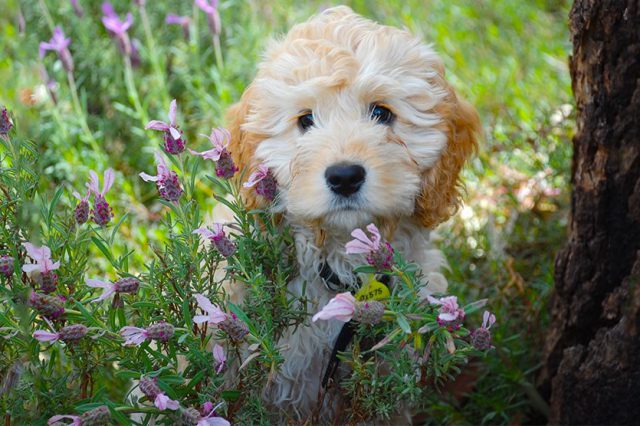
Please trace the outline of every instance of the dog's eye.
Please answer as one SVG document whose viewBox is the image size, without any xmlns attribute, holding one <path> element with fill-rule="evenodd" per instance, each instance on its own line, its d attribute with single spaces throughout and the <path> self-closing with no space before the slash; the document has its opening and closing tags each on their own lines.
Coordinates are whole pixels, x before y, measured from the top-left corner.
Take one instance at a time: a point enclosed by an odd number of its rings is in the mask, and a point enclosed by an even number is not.
<svg viewBox="0 0 640 426">
<path fill-rule="evenodd" d="M 314 121 L 313 114 L 310 112 L 303 115 L 299 116 L 298 120 L 298 124 L 301 130 L 304 132 L 309 131 L 307 130 L 311 127 L 315 125 Z"/>
<path fill-rule="evenodd" d="M 373 104 L 370 109 L 370 117 L 375 121 L 381 124 L 391 124 L 395 117 L 395 115 L 387 108 L 383 106 L 379 105 Z"/>
</svg>

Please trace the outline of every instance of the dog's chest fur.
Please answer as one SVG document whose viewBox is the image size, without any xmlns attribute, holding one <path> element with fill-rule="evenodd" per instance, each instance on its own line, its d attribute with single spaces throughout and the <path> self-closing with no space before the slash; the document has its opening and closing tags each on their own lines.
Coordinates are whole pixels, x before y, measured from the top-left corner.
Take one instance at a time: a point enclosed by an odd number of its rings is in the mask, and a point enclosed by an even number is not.
<svg viewBox="0 0 640 426">
<path fill-rule="evenodd" d="M 272 382 L 264 391 L 263 397 L 269 402 L 300 420 L 305 420 L 316 414 L 322 419 L 329 420 L 335 409 L 335 398 L 326 396 L 322 404 L 320 396 L 320 386 L 336 339 L 344 323 L 335 320 L 312 322 L 308 319 L 305 324 L 287 330 L 279 343 L 284 360 L 280 370 Z M 303 296 L 311 302 L 306 308 L 311 315 L 321 309 L 337 293 L 328 289 L 318 272 L 325 261 L 345 286 L 344 292 L 357 290 L 357 281 L 352 271 L 356 266 L 366 264 L 363 255 L 347 255 L 343 246 L 350 239 L 348 235 L 332 235 L 329 231 L 321 249 L 315 245 L 315 235 L 308 227 L 292 225 L 295 240 L 297 260 L 300 268 L 300 274 L 288 284 L 292 295 Z M 446 290 L 446 281 L 438 271 L 446 264 L 440 251 L 432 247 L 429 231 L 409 225 L 400 225 L 392 242 L 394 249 L 400 251 L 406 258 L 419 264 L 428 280 L 433 282 L 430 286 L 430 292 L 441 292 Z"/>
</svg>

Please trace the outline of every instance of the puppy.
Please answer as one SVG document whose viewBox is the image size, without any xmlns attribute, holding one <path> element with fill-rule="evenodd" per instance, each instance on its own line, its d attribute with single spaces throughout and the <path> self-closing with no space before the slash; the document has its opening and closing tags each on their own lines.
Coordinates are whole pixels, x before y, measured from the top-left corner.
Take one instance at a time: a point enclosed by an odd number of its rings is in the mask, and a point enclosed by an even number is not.
<svg viewBox="0 0 640 426">
<path fill-rule="evenodd" d="M 353 229 L 375 222 L 394 247 L 408 259 L 419 264 L 428 281 L 428 292 L 445 292 L 448 284 L 439 271 L 446 264 L 443 256 L 430 242 L 430 231 L 454 213 L 460 201 L 459 172 L 475 148 L 480 127 L 478 115 L 472 106 L 458 97 L 450 84 L 445 80 L 443 63 L 433 49 L 406 31 L 378 24 L 358 15 L 346 7 L 334 7 L 292 28 L 285 37 L 270 44 L 254 80 L 228 115 L 231 136 L 230 149 L 237 164 L 251 172 L 262 162 L 270 168 L 278 183 L 278 196 L 270 208 L 281 216 L 294 232 L 300 274 L 288 284 L 292 293 L 299 295 L 306 289 L 306 297 L 312 301 L 311 313 L 316 312 L 339 292 L 357 290 L 358 283 L 352 271 L 355 266 L 366 262 L 362 257 L 345 254 L 344 247 Z M 325 421 L 333 418 L 339 398 L 321 397 L 321 382 L 342 323 L 338 321 L 317 321 L 286 332 L 282 342 L 284 362 L 281 369 L 263 395 L 266 401 L 297 421 L 305 421 L 318 414 Z M 246 191 L 244 196 L 249 207 L 267 207 L 268 203 L 254 192 Z M 327 280 L 327 270 L 333 279 Z"/>
</svg>

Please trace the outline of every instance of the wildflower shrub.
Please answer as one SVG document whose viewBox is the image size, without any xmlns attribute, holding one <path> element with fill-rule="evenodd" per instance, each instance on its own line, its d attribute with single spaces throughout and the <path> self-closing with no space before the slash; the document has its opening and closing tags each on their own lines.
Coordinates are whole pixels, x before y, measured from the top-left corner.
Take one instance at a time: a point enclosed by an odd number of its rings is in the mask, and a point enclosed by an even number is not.
<svg viewBox="0 0 640 426">
<path fill-rule="evenodd" d="M 123 219 L 109 207 L 107 190 L 116 191 L 121 182 L 110 168 L 105 171 L 101 189 L 97 172 L 91 171 L 86 198 L 60 188 L 50 200 L 36 192 L 37 171 L 17 168 L 32 154 L 29 143 L 9 133 L 2 141 L 4 148 L 2 188 L 10 205 L 4 205 L 1 338 L 4 375 L 17 377 L 3 384 L 2 402 L 16 421 L 68 418 L 89 426 L 109 417 L 116 423 L 127 424 L 160 415 L 164 424 L 216 424 L 278 421 L 287 416 L 263 404 L 260 395 L 283 361 L 281 336 L 288 327 L 303 327 L 310 321 L 343 321 L 355 329 L 352 344 L 337 356 L 353 373 L 340 385 L 349 398 L 346 417 L 353 422 L 391 415 L 403 403 L 423 409 L 442 384 L 454 377 L 472 356 L 480 356 L 478 349 L 490 348 L 488 327 L 470 332 L 463 326 L 465 317 L 479 309 L 484 302 L 459 307 L 456 297 L 435 298 L 425 293 L 425 283 L 415 265 L 406 262 L 381 236 L 374 224 L 353 232 L 354 240 L 347 245 L 347 253 L 367 253 L 368 264 L 355 271 L 366 285 L 358 294 L 340 293 L 319 312 L 310 312 L 304 295 L 295 299 L 286 288 L 297 270 L 291 236 L 281 219 L 267 211 L 245 209 L 240 192 L 243 185 L 272 201 L 278 190 L 269 170 L 262 166 L 246 179 L 233 163 L 221 174 L 218 163 L 230 157 L 226 145 L 229 133 L 215 128 L 211 137 L 215 153 L 157 152 L 157 176 L 140 173 L 143 180 L 154 181 L 164 208 L 162 226 L 169 237 L 164 245 L 149 247 L 146 270 L 130 271 L 127 252 L 117 257 L 112 248 Z M 212 186 L 217 200 L 234 213 L 230 224 L 203 223 L 201 207 L 192 196 L 198 183 Z M 40 230 L 29 235 L 20 227 L 24 208 L 34 198 L 40 205 Z M 87 268 L 87 256 L 94 246 L 109 264 L 102 272 Z M 369 299 L 365 293 L 383 275 L 388 283 L 384 298 Z M 74 197 L 91 206 L 91 219 L 79 214 Z M 163 139 L 181 140 L 167 128 Z M 51 392 L 63 383 L 66 393 Z M 394 373 L 383 372 L 386 364 Z M 242 290 L 242 300 L 233 295 Z M 214 172 L 200 174 L 200 168 Z"/>
<path fill-rule="evenodd" d="M 10 2 L 7 14 L 1 17 L 8 54 L 0 65 L 1 84 L 0 117 L 0 329 L 0 405 L 12 424 L 39 424 L 60 422 L 129 424 L 158 416 L 167 424 L 229 421 L 240 424 L 277 422 L 285 415 L 262 405 L 259 391 L 277 372 L 284 350 L 279 338 L 285 326 L 303 326 L 318 314 L 304 298 L 292 299 L 285 284 L 296 272 L 291 236 L 269 212 L 247 212 L 238 197 L 239 190 L 254 190 L 268 201 L 278 191 L 268 169 L 238 170 L 224 146 L 224 131 L 211 131 L 212 150 L 198 152 L 207 141 L 196 135 L 210 131 L 227 104 L 237 99 L 253 75 L 252 68 L 268 34 L 279 33 L 316 12 L 323 2 L 280 2 L 277 8 L 258 2 L 197 0 L 194 4 L 114 0 L 112 5 L 95 2 Z M 488 135 L 483 152 L 465 177 L 469 193 L 463 219 L 443 228 L 451 288 L 473 300 L 491 295 L 501 328 L 492 330 L 493 318 L 476 304 L 466 305 L 434 294 L 436 305 L 419 292 L 425 280 L 392 249 L 370 251 L 384 273 L 361 268 L 362 283 L 388 276 L 394 284 L 388 298 L 338 305 L 355 330 L 351 345 L 337 358 L 352 371 L 339 384 L 347 394 L 346 421 L 386 415 L 400 402 L 426 408 L 433 423 L 507 423 L 528 421 L 546 410 L 531 385 L 544 328 L 546 296 L 551 282 L 552 253 L 562 240 L 562 207 L 553 193 L 566 185 L 570 132 L 569 79 L 564 66 L 565 12 L 557 1 L 511 5 L 493 0 L 481 5 L 474 2 L 410 2 L 346 2 L 364 15 L 421 33 L 442 52 L 455 85 L 481 109 Z M 445 381 L 480 353 L 468 344 L 489 350 L 474 392 L 461 404 L 440 392 Z M 221 225 L 209 216 L 213 194 L 235 212 L 234 226 Z M 245 303 L 237 303 L 222 282 L 234 282 L 245 291 Z M 25 242 L 50 251 L 48 268 L 44 255 L 29 255 Z M 181 104 L 174 118 L 166 117 L 173 96 Z M 112 188 L 105 191 L 105 171 L 116 169 Z M 93 181 L 88 169 L 97 170 L 95 191 L 85 186 Z M 542 174 L 533 176 L 542 163 L 551 167 Z M 169 128 L 150 128 L 153 119 Z M 454 325 L 443 315 L 457 313 Z M 352 300 L 343 294 L 334 303 Z M 383 290 L 369 285 L 371 295 Z M 145 392 L 138 383 L 152 383 Z"/>
</svg>

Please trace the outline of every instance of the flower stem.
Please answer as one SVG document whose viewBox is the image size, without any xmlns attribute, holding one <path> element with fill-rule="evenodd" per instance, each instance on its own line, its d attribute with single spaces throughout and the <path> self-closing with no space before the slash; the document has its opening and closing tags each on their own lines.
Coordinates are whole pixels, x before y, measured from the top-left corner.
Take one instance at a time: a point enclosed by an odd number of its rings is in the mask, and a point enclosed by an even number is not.
<svg viewBox="0 0 640 426">
<path fill-rule="evenodd" d="M 124 63 L 125 83 L 127 87 L 128 96 L 134 107 L 141 122 L 143 130 L 149 120 L 146 112 L 142 106 L 139 95 L 133 76 L 132 64 L 128 55 L 124 55 Z"/>
<path fill-rule="evenodd" d="M 159 61 L 160 55 L 156 53 L 156 48 L 155 41 L 153 37 L 147 13 L 146 12 L 146 7 L 142 6 L 139 9 L 142 22 L 145 34 L 145 37 L 153 71 L 156 75 L 157 82 L 162 89 L 161 94 L 163 102 L 163 105 L 168 105 L 170 101 L 167 90 L 167 86 L 160 62 Z"/>
<path fill-rule="evenodd" d="M 216 62 L 218 66 L 219 69 L 222 69 L 224 66 L 220 41 L 220 38 L 218 34 L 214 34 L 212 38 L 213 39 L 214 53 L 216 58 Z"/>
<path fill-rule="evenodd" d="M 92 149 L 98 154 L 103 154 L 95 139 L 87 124 L 86 115 L 81 105 L 79 100 L 77 86 L 72 72 L 68 70 L 67 77 L 69 86 L 75 111 L 80 120 L 80 124 L 83 131 Z"/>
</svg>

